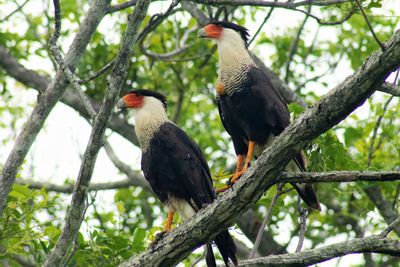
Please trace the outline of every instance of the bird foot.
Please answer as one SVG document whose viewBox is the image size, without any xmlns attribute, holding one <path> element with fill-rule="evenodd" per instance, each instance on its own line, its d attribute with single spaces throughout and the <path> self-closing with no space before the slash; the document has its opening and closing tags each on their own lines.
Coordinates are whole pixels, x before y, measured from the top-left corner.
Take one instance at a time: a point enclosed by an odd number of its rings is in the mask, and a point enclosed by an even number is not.
<svg viewBox="0 0 400 267">
<path fill-rule="evenodd" d="M 238 180 L 245 171 L 246 170 L 242 170 L 242 171 L 237 172 L 231 176 L 231 178 L 227 181 L 226 186 L 222 187 L 223 188 L 216 189 L 216 194 L 224 192 L 230 188 L 234 187 L 233 186 Z"/>
</svg>

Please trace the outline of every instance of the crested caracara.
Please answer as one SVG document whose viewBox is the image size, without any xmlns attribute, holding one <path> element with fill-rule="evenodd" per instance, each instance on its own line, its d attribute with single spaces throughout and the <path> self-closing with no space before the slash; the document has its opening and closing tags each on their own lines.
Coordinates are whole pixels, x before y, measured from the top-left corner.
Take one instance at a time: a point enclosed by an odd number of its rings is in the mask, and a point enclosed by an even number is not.
<svg viewBox="0 0 400 267">
<path fill-rule="evenodd" d="M 213 202 L 216 197 L 209 168 L 200 148 L 182 129 L 168 119 L 166 112 L 166 97 L 159 93 L 147 90 L 134 90 L 121 98 L 117 104 L 117 108 L 127 108 L 132 110 L 135 121 L 135 131 L 139 141 L 142 153 L 141 166 L 143 172 L 152 189 L 162 203 L 169 208 L 168 216 L 165 227 L 166 232 L 171 229 L 174 212 L 178 212 L 184 220 L 191 217 L 202 208 Z M 224 230 L 217 235 L 214 240 L 227 267 L 230 261 L 237 266 L 236 248 L 233 240 L 228 231 Z M 210 243 L 206 245 L 206 260 L 208 266 L 215 266 L 215 260 Z"/>
<path fill-rule="evenodd" d="M 218 108 L 223 125 L 227 132 L 231 135 L 235 151 L 237 155 L 237 164 L 235 174 L 231 177 L 230 182 L 234 183 L 247 169 L 252 158 L 259 156 L 264 149 L 271 144 L 275 137 L 281 133 L 290 123 L 290 114 L 286 103 L 283 98 L 267 76 L 259 68 L 252 59 L 247 49 L 247 43 L 249 35 L 247 29 L 239 25 L 223 21 L 217 21 L 208 24 L 198 32 L 198 37 L 212 39 L 217 43 L 219 55 L 219 74 L 216 88 Z M 311 184 L 293 184 L 301 197 L 310 207 L 320 210 L 320 206 Z M 287 165 L 286 170 L 293 171 L 306 171 L 305 155 L 301 152 Z"/>
</svg>

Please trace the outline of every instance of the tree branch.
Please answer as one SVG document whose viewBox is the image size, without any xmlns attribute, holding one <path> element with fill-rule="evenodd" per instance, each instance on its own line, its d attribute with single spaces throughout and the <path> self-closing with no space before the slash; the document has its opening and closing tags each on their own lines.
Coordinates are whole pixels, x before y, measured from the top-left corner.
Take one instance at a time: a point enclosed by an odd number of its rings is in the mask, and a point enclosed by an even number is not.
<svg viewBox="0 0 400 267">
<path fill-rule="evenodd" d="M 371 201 L 374 204 L 385 221 L 388 224 L 392 223 L 398 216 L 398 212 L 392 208 L 391 204 L 384 196 L 380 187 L 376 185 L 372 185 L 372 186 L 364 188 L 364 191 Z M 394 230 L 399 237 L 400 235 L 400 225 L 395 225 Z"/>
<path fill-rule="evenodd" d="M 243 267 L 258 266 L 307 266 L 323 262 L 335 258 L 350 254 L 359 253 L 380 253 L 395 256 L 400 256 L 400 242 L 397 240 L 388 239 L 380 236 L 372 236 L 364 238 L 359 238 L 330 245 L 315 249 L 303 251 L 303 252 L 271 256 L 249 260 L 242 261 L 238 264 Z"/>
<path fill-rule="evenodd" d="M 65 90 L 68 83 L 60 69 L 52 81 L 39 99 L 37 104 L 34 108 L 28 120 L 25 124 L 16 141 L 13 148 L 4 165 L 0 177 L 0 218 L 4 210 L 11 187 L 15 180 L 16 175 L 23 162 L 26 155 L 37 135 L 43 126 L 44 122 L 52 109 L 59 99 Z M 109 0 L 98 0 L 92 4 L 78 31 L 68 52 L 65 57 L 65 63 L 73 72 L 88 43 L 92 35 L 95 31 L 102 18 L 104 17 L 106 8 L 108 5 Z"/>
<path fill-rule="evenodd" d="M 260 219 L 257 214 L 253 209 L 249 209 L 239 217 L 236 221 L 237 224 L 244 234 L 248 237 L 250 241 L 255 242 L 258 234 L 261 230 L 261 226 Z M 286 252 L 285 248 L 274 240 L 270 232 L 264 230 L 259 247 L 258 248 L 258 252 L 260 255 L 279 254 Z"/>
<path fill-rule="evenodd" d="M 397 31 L 386 44 L 387 50 L 374 52 L 357 71 L 331 91 L 317 103 L 308 109 L 286 128 L 284 132 L 276 138 L 271 146 L 265 150 L 257 160 L 233 187 L 233 190 L 228 190 L 208 207 L 200 211 L 191 219 L 169 232 L 157 243 L 138 255 L 125 262 L 120 266 L 169 266 L 175 264 L 185 257 L 195 248 L 212 240 L 216 233 L 228 227 L 234 220 L 238 216 L 254 204 L 273 184 L 283 182 L 277 177 L 288 163 L 308 142 L 337 124 L 363 103 L 386 78 L 390 72 L 399 67 L 400 62 L 396 59 L 400 58 L 400 31 Z"/>
<path fill-rule="evenodd" d="M 103 137 L 107 124 L 110 119 L 112 110 L 113 110 L 126 75 L 128 63 L 131 57 L 133 46 L 136 42 L 139 35 L 138 30 L 146 15 L 150 0 L 138 0 L 135 8 L 133 12 L 128 18 L 128 25 L 121 44 L 120 49 L 114 64 L 111 76 L 103 102 L 99 112 L 94 121 L 92 131 L 81 165 L 77 180 L 72 197 L 71 204 L 65 219 L 65 224 L 58 240 L 55 246 L 48 256 L 44 264 L 45 267 L 58 266 L 66 257 L 70 248 L 78 234 L 80 226 L 85 214 L 87 193 L 97 156 L 99 151 L 102 146 Z"/>
<path fill-rule="evenodd" d="M 136 5 L 137 1 L 138 0 L 131 0 L 127 1 L 117 5 L 113 5 L 108 8 L 107 12 L 108 14 L 111 13 L 117 12 L 122 10 L 133 6 Z"/>
<path fill-rule="evenodd" d="M 27 86 L 39 91 L 40 96 L 50 84 L 49 80 L 45 77 L 38 74 L 35 71 L 27 69 L 16 60 L 13 56 L 8 53 L 7 49 L 0 45 L 0 67 L 4 69 L 8 75 Z M 132 143 L 138 146 L 138 140 L 134 133 L 132 134 L 133 125 L 131 125 L 117 114 L 113 114 L 110 122 L 107 127 L 116 132 Z M 60 100 L 60 101 L 74 109 L 83 117 L 89 120 L 90 117 L 80 99 L 73 90 L 66 90 Z M 89 100 L 95 111 L 98 111 L 101 104 L 89 98 Z"/>
<path fill-rule="evenodd" d="M 141 187 L 142 181 L 145 182 L 143 177 L 138 176 L 136 180 L 131 178 L 112 182 L 96 183 L 90 184 L 88 188 L 88 191 L 113 190 L 114 189 L 126 188 L 130 186 L 137 186 Z M 65 193 L 69 194 L 73 192 L 74 186 L 73 184 L 68 184 L 60 185 L 44 182 L 37 181 L 26 179 L 17 179 L 16 182 L 18 184 L 25 185 L 29 185 L 29 188 L 34 189 L 40 189 L 44 188 L 46 191 L 50 191 L 60 193 Z"/>
<path fill-rule="evenodd" d="M 282 182 L 291 183 L 304 183 L 335 182 L 348 182 L 371 181 L 377 181 L 381 182 L 392 181 L 400 180 L 400 172 L 398 171 L 377 172 L 371 171 L 366 172 L 360 171 L 334 171 L 330 172 L 300 172 L 298 173 L 284 172 L 279 180 Z"/>
<path fill-rule="evenodd" d="M 29 1 L 30 0 L 25 0 L 21 5 L 17 3 L 15 4 L 17 4 L 17 8 L 11 12 L 2 19 L 0 19 L 0 23 L 7 20 L 16 13 L 20 11 Z"/>
<path fill-rule="evenodd" d="M 390 83 L 384 82 L 380 87 L 379 86 L 377 90 L 383 92 L 390 94 L 394 96 L 396 96 L 400 97 L 400 86 L 398 85 L 394 85 Z"/>
<path fill-rule="evenodd" d="M 285 68 L 285 76 L 284 80 L 287 84 L 288 83 L 290 70 L 290 65 L 296 52 L 300 39 L 302 33 L 309 17 L 310 17 L 309 12 L 310 14 L 311 8 L 313 6 L 310 5 L 306 14 L 306 15 L 298 29 L 295 37 L 293 41 L 292 42 L 288 56 L 288 57 Z"/>
<path fill-rule="evenodd" d="M 125 174 L 128 178 L 135 186 L 139 186 L 146 190 L 151 191 L 149 184 L 142 175 L 140 175 L 138 171 L 134 171 L 131 167 L 120 160 L 116 155 L 113 150 L 111 146 L 108 142 L 104 142 L 104 148 L 107 154 L 107 155 L 112 162 L 121 172 Z"/>
<path fill-rule="evenodd" d="M 365 13 L 359 0 L 355 0 L 356 3 L 358 7 L 359 8 L 362 15 L 370 30 L 373 36 L 373 37 L 378 44 L 381 48 L 383 50 L 385 50 L 385 48 L 381 41 L 379 39 L 376 35 L 371 24 L 370 23 L 368 18 Z"/>
<path fill-rule="evenodd" d="M 282 183 L 277 186 L 277 191 L 273 198 L 272 199 L 269 207 L 268 208 L 266 215 L 261 225 L 252 249 L 249 255 L 248 259 L 254 258 L 255 254 L 259 247 L 264 233 L 264 230 L 267 224 L 270 220 L 272 215 L 272 211 L 276 203 L 276 202 L 282 193 L 282 189 L 284 185 L 283 183 Z"/>
<path fill-rule="evenodd" d="M 280 2 L 271 1 L 257 0 L 187 0 L 201 4 L 216 5 L 221 5 L 244 6 L 253 6 L 270 7 L 274 7 L 290 9 L 294 9 L 297 7 L 309 5 L 322 6 L 336 5 L 339 4 L 351 2 L 353 0 L 307 0 L 295 2 L 290 1 Z"/>
</svg>

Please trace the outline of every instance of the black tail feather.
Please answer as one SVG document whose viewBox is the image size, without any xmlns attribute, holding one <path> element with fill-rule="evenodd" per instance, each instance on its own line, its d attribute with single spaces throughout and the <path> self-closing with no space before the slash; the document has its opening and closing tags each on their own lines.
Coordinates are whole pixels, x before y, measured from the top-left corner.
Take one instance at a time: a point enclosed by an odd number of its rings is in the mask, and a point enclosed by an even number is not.
<svg viewBox="0 0 400 267">
<path fill-rule="evenodd" d="M 229 266 L 229 262 L 231 262 L 236 266 L 238 266 L 238 262 L 236 256 L 235 257 L 236 251 L 236 246 L 233 240 L 228 231 L 229 230 L 225 230 L 220 233 L 215 237 L 214 241 L 216 244 L 219 250 L 224 261 L 226 266 Z"/>
<path fill-rule="evenodd" d="M 311 184 L 303 183 L 294 183 L 292 184 L 297 191 L 300 196 L 304 201 L 307 205 L 314 209 L 321 211 L 321 208 L 318 200 L 312 185 Z"/>
<path fill-rule="evenodd" d="M 205 250 L 205 255 L 207 267 L 216 267 L 216 263 L 211 244 L 206 244 Z"/>
</svg>

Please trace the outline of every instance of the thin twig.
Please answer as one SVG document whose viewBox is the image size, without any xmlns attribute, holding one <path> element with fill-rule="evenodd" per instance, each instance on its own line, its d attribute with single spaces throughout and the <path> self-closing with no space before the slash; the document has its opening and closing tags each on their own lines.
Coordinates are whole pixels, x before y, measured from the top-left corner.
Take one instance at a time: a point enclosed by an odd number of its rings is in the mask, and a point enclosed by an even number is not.
<svg viewBox="0 0 400 267">
<path fill-rule="evenodd" d="M 374 128 L 373 131 L 369 148 L 368 158 L 367 161 L 367 165 L 368 167 L 371 166 L 372 160 L 375 150 L 375 142 L 377 135 L 379 129 L 383 120 L 383 118 L 385 114 L 388 109 L 390 102 L 393 100 L 394 96 L 391 96 L 386 102 L 383 107 L 382 109 L 382 113 L 378 118 Z"/>
<path fill-rule="evenodd" d="M 62 57 L 57 45 L 57 41 L 59 37 L 61 28 L 61 13 L 59 0 L 54 0 L 55 20 L 55 31 L 53 35 L 50 39 L 50 49 L 53 56 L 66 77 L 78 94 L 82 103 L 89 115 L 93 122 L 96 115 L 97 115 L 90 102 L 75 78 L 73 73 L 71 71 L 66 65 Z"/>
<path fill-rule="evenodd" d="M 17 8 L 7 15 L 5 18 L 1 19 L 0 18 L 0 22 L 6 21 L 7 20 L 16 13 L 20 11 L 30 0 L 26 0 L 25 2 L 20 5 L 16 2 Z"/>
<path fill-rule="evenodd" d="M 302 248 L 304 241 L 306 229 L 306 221 L 308 213 L 308 211 L 306 208 L 302 208 L 301 206 L 301 202 L 302 202 L 300 197 L 298 197 L 297 205 L 297 209 L 300 216 L 300 227 L 298 244 L 296 248 L 295 252 L 300 252 Z"/>
<path fill-rule="evenodd" d="M 138 43 L 139 43 L 143 42 L 144 38 L 151 32 L 161 24 L 161 22 L 172 14 L 178 11 L 177 9 L 173 9 L 180 3 L 178 2 L 180 1 L 176 0 L 171 3 L 171 4 L 167 10 L 163 13 L 158 13 L 153 15 L 144 29 L 143 29 L 138 38 Z"/>
<path fill-rule="evenodd" d="M 289 53 L 286 65 L 285 72 L 285 77 L 284 79 L 287 84 L 288 82 L 290 69 L 290 65 L 292 61 L 294 54 L 295 54 L 300 40 L 301 34 L 304 29 L 305 25 L 310 15 L 309 16 L 311 9 L 311 4 L 308 8 L 308 12 L 307 12 L 305 17 L 297 32 L 296 36 L 292 43 Z"/>
<path fill-rule="evenodd" d="M 398 183 L 396 190 L 395 197 L 393 199 L 392 207 L 395 211 L 396 208 L 396 205 L 398 201 L 398 199 L 400 192 L 400 183 Z"/>
<path fill-rule="evenodd" d="M 252 42 L 253 42 L 264 26 L 268 20 L 270 18 L 275 7 L 271 7 L 268 13 L 265 17 L 263 21 L 260 25 L 256 32 L 255 33 L 252 38 L 248 43 L 248 46 L 250 46 Z M 273 0 L 276 1 L 278 0 Z"/>
<path fill-rule="evenodd" d="M 113 67 L 113 66 L 115 59 L 113 59 L 103 67 L 96 73 L 92 75 L 85 79 L 77 80 L 77 83 L 80 84 L 87 83 L 97 78 L 106 72 Z"/>
<path fill-rule="evenodd" d="M 129 0 L 131 1 L 127 1 L 120 4 L 110 6 L 107 10 L 107 14 L 117 12 L 122 10 L 133 6 L 136 5 L 137 0 Z"/>
<path fill-rule="evenodd" d="M 379 45 L 381 47 L 382 51 L 385 51 L 385 47 L 381 41 L 379 40 L 372 27 L 367 16 L 366 15 L 359 0 L 355 0 L 355 1 L 359 8 L 371 32 L 373 36 L 373 37 Z"/>
<path fill-rule="evenodd" d="M 274 206 L 275 206 L 277 200 L 281 194 L 282 193 L 282 189 L 284 185 L 284 183 L 282 183 L 277 186 L 277 191 L 272 200 L 268 209 L 265 217 L 260 227 L 253 247 L 249 255 L 248 259 L 253 259 L 259 246 L 264 232 L 266 226 L 270 219 L 272 215 L 272 211 Z"/>
<path fill-rule="evenodd" d="M 294 9 L 292 10 L 298 11 L 305 14 L 314 19 L 321 25 L 332 26 L 341 24 L 349 19 L 353 16 L 355 12 L 354 10 L 350 10 L 348 14 L 343 18 L 337 21 L 324 21 L 320 18 L 312 14 L 311 13 L 301 9 Z"/>
<path fill-rule="evenodd" d="M 400 216 L 399 216 L 391 223 L 390 223 L 388 227 L 383 231 L 378 235 L 382 237 L 387 237 L 387 236 L 396 226 L 400 224 Z"/>
</svg>

